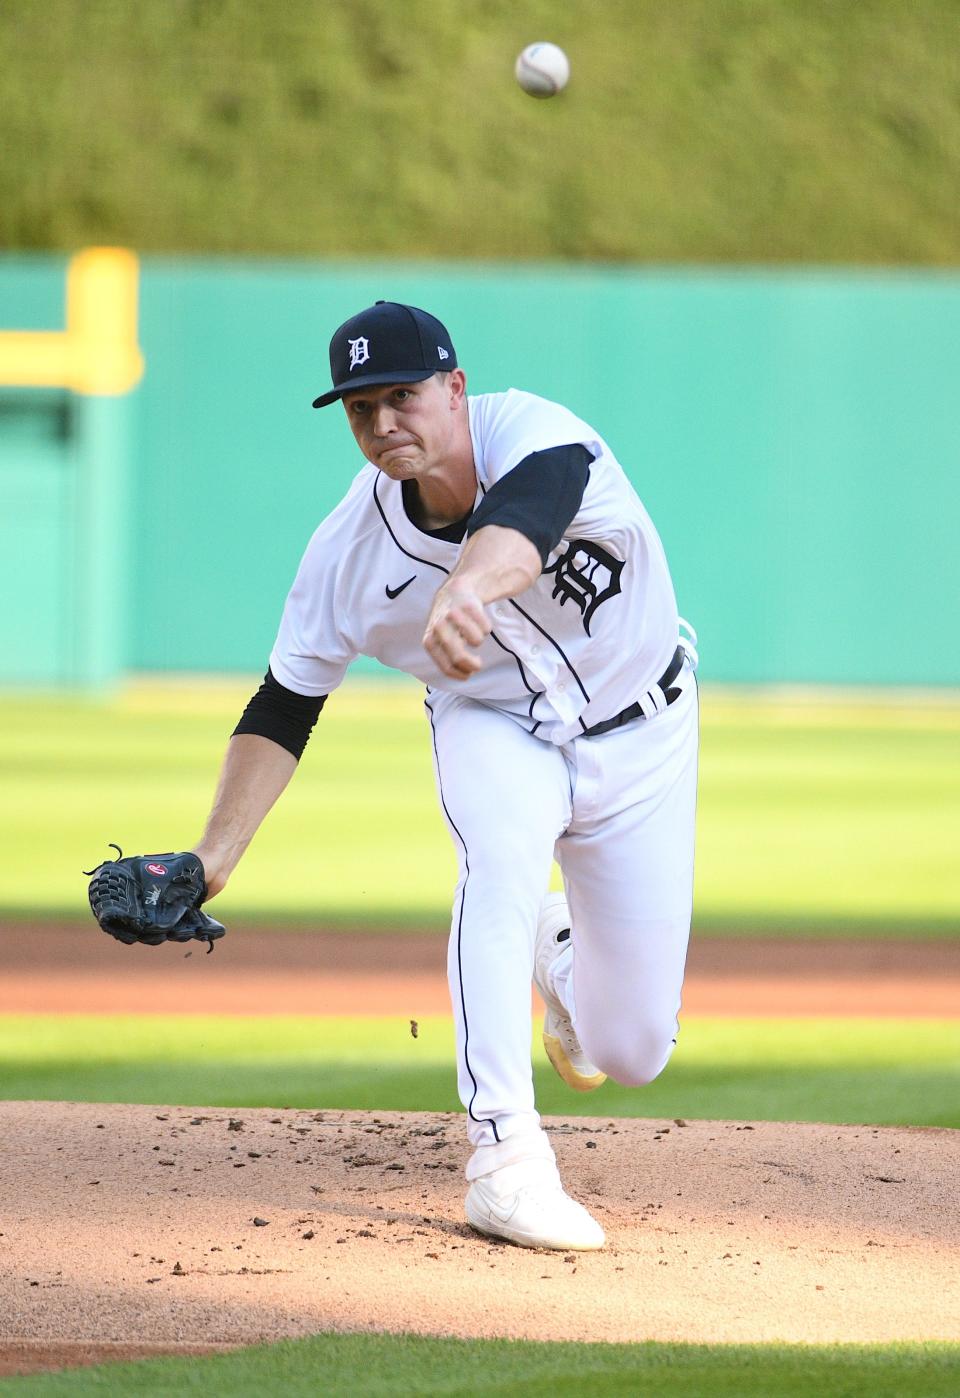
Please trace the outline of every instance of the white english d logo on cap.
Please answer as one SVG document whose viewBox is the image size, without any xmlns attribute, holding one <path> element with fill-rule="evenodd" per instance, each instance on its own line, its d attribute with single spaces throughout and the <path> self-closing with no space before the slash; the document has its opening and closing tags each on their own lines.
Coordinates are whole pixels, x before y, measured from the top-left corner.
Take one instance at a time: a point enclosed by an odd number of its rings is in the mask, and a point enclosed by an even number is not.
<svg viewBox="0 0 960 1398">
<path fill-rule="evenodd" d="M 369 340 L 365 337 L 360 337 L 356 339 L 348 339 L 350 350 L 349 366 L 351 370 L 369 361 L 370 356 L 369 349 Z"/>
</svg>

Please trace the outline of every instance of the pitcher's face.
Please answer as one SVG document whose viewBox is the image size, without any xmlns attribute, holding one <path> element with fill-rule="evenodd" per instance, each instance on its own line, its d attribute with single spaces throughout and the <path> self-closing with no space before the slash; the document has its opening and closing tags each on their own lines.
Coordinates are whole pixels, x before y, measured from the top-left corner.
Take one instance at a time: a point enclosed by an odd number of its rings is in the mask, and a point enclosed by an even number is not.
<svg viewBox="0 0 960 1398">
<path fill-rule="evenodd" d="M 343 396 L 343 403 L 353 434 L 365 457 L 393 480 L 416 479 L 429 475 L 442 474 L 444 463 L 452 459 L 461 428 L 460 415 L 465 408 L 465 377 L 459 369 L 418 382 L 390 384 L 358 390 Z"/>
</svg>

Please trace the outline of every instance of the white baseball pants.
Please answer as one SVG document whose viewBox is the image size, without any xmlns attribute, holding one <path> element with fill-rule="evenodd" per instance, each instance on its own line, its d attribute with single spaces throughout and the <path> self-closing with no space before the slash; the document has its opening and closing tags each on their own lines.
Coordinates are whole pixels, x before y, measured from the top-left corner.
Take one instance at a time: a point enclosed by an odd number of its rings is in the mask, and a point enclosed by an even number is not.
<svg viewBox="0 0 960 1398">
<path fill-rule="evenodd" d="M 572 970 L 568 981 L 557 985 L 587 1057 L 614 1080 L 631 1086 L 650 1082 L 664 1068 L 675 1042 L 691 916 L 698 743 L 698 695 L 689 662 L 684 663 L 681 695 L 664 713 L 593 738 L 577 738 L 562 747 L 537 739 L 509 717 L 463 696 L 433 690 L 428 697 L 438 794 L 460 860 L 448 955 L 448 974 L 456 1031 L 459 1092 L 467 1112 L 469 1139 L 476 1148 L 540 1132 L 532 1082 L 530 1001 L 536 924 L 555 855 L 560 866 L 571 912 Z"/>
</svg>

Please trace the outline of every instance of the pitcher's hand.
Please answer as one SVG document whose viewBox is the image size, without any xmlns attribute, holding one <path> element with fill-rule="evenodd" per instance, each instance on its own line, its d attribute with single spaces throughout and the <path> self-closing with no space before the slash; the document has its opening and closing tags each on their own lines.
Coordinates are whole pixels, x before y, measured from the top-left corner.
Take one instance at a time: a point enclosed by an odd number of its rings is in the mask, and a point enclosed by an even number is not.
<svg viewBox="0 0 960 1398">
<path fill-rule="evenodd" d="M 423 638 L 424 647 L 443 674 L 452 679 L 465 680 L 481 668 L 482 662 L 476 651 L 493 628 L 479 595 L 469 587 L 453 581 L 443 585 L 437 593 Z"/>
</svg>

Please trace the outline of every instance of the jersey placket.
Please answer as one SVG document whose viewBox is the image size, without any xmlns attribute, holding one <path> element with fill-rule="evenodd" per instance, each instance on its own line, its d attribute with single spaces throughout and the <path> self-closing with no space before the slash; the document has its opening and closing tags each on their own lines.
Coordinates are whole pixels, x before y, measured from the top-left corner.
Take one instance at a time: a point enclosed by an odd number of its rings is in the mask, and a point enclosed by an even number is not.
<svg viewBox="0 0 960 1398">
<path fill-rule="evenodd" d="M 580 710 L 570 690 L 570 679 L 565 665 L 550 643 L 528 622 L 504 601 L 493 604 L 490 610 L 495 631 L 522 663 L 529 676 L 535 680 L 544 695 L 538 702 L 535 716 L 542 721 L 547 717 L 546 708 L 547 704 L 564 725 L 575 723 Z"/>
</svg>

